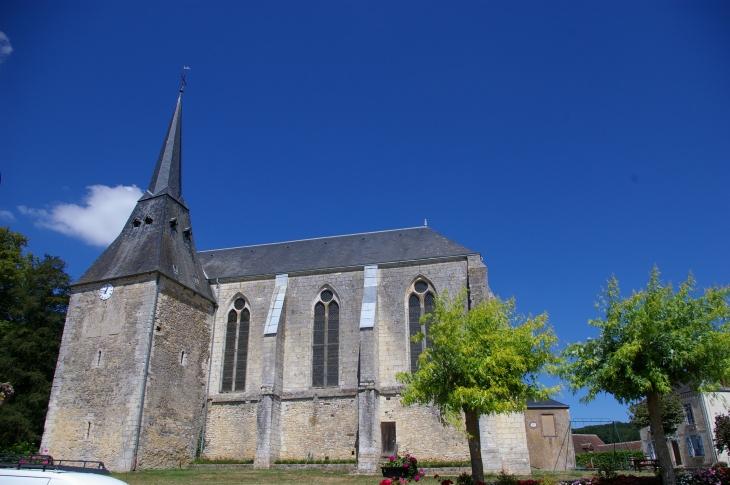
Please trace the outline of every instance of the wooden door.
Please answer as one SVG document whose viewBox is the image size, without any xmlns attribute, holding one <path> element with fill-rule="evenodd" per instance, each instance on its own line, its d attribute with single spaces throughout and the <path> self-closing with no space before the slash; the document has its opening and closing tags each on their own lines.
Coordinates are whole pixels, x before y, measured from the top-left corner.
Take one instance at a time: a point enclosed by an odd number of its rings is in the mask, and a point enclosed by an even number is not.
<svg viewBox="0 0 730 485">
<path fill-rule="evenodd" d="M 397 454 L 396 437 L 396 422 L 381 422 L 381 442 L 382 454 L 388 456 Z"/>
</svg>

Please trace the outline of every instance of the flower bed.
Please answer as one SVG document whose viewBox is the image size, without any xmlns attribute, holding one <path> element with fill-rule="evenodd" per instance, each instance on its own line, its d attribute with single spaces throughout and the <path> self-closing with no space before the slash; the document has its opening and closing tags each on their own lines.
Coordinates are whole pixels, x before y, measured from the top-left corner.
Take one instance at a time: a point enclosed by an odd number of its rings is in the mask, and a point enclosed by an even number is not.
<svg viewBox="0 0 730 485">
<path fill-rule="evenodd" d="M 538 479 L 519 479 L 503 472 L 498 475 L 496 481 L 487 485 L 662 485 L 661 475 L 634 475 L 616 474 L 604 469 L 597 476 L 559 481 L 548 476 Z M 379 485 L 406 485 L 412 481 L 418 482 L 423 480 L 425 476 L 424 468 L 417 468 L 418 460 L 413 456 L 406 453 L 405 457 L 390 456 L 381 466 L 385 479 L 381 481 Z M 688 469 L 675 469 L 677 485 L 730 485 L 730 468 L 717 466 L 710 468 Z M 469 472 L 463 472 L 454 480 L 434 474 L 433 479 L 440 485 L 485 485 L 480 482 L 474 482 Z"/>
<path fill-rule="evenodd" d="M 413 481 L 417 482 L 426 475 L 423 468 L 417 469 L 418 460 L 413 456 L 407 453 L 404 457 L 390 456 L 387 461 L 381 464 L 381 470 L 385 479 L 381 481 L 380 485 L 391 485 L 398 484 L 403 485 Z"/>
</svg>

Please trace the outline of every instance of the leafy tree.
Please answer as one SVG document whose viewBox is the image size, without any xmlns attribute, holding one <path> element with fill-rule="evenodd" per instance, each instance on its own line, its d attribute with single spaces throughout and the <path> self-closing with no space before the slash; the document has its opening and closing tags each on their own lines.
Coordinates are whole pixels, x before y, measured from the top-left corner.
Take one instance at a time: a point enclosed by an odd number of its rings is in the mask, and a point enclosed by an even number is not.
<svg viewBox="0 0 730 485">
<path fill-rule="evenodd" d="M 616 422 L 608 424 L 592 425 L 586 426 L 579 428 L 573 428 L 572 434 L 596 434 L 604 443 L 609 444 L 634 441 L 640 440 L 640 435 L 639 430 L 633 423 Z"/>
<path fill-rule="evenodd" d="M 730 452 L 730 414 L 726 415 L 720 414 L 715 417 L 715 446 L 718 452 L 719 453 L 723 453 L 724 449 Z"/>
<path fill-rule="evenodd" d="M 705 291 L 704 296 L 695 299 L 691 296 L 695 289 L 695 282 L 691 274 L 675 293 L 671 284 L 665 285 L 659 280 L 659 270 L 654 266 L 646 289 L 621 299 L 618 281 L 613 276 L 596 307 L 606 315 L 588 322 L 601 330 L 598 338 L 570 345 L 562 354 L 569 362 L 562 367 L 561 374 L 574 393 L 585 387 L 589 393 L 580 400 L 588 403 L 600 393 L 611 393 L 621 404 L 628 404 L 646 398 L 649 419 L 657 446 L 657 452 L 664 485 L 676 485 L 675 477 L 668 448 L 662 423 L 660 398 L 682 384 L 689 383 L 696 389 L 705 390 L 717 389 L 719 381 L 730 379 L 730 332 L 728 326 L 729 308 L 727 299 L 730 287 L 714 287 Z"/>
<path fill-rule="evenodd" d="M 483 301 L 466 313 L 465 308 L 466 291 L 457 297 L 451 300 L 446 292 L 437 299 L 433 313 L 424 316 L 422 321 L 430 325 L 427 350 L 420 355 L 416 373 L 397 373 L 397 380 L 407 385 L 402 392 L 403 405 L 434 403 L 439 410 L 443 424 L 457 424 L 464 416 L 472 466 L 472 475 L 475 481 L 484 481 L 478 420 L 480 415 L 524 411 L 528 400 L 546 400 L 560 388 L 546 388 L 537 381 L 537 376 L 560 361 L 552 351 L 558 340 L 550 327 L 546 327 L 547 315 L 543 314 L 533 319 L 514 315 L 514 300 L 503 301 L 498 298 Z M 419 333 L 413 339 L 419 341 L 426 337 Z"/>
<path fill-rule="evenodd" d="M 664 435 L 671 435 L 675 433 L 679 424 L 685 421 L 685 413 L 679 397 L 675 393 L 667 396 L 660 396 L 660 404 L 661 419 Z M 646 400 L 630 405 L 629 409 L 631 414 L 630 418 L 631 422 L 641 429 L 651 425 Z"/>
<path fill-rule="evenodd" d="M 27 243 L 26 237 L 0 226 L 0 382 L 9 381 L 14 389 L 14 393 L 0 409 L 0 450 L 24 442 L 38 443 L 42 432 L 68 304 L 70 278 L 65 271 L 66 264 L 58 258 L 46 255 L 41 259 L 23 251 Z"/>
</svg>

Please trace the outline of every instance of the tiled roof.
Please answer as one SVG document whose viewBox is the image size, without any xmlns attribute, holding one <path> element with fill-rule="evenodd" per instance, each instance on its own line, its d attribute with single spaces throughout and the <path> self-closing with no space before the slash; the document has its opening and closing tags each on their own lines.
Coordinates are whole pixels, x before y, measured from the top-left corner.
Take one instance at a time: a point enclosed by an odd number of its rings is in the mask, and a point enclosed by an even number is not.
<svg viewBox="0 0 730 485">
<path fill-rule="evenodd" d="M 575 453 L 583 453 L 591 451 L 593 452 L 597 451 L 598 447 L 605 444 L 601 439 L 601 438 L 594 434 L 572 434 L 574 449 Z"/>
</svg>

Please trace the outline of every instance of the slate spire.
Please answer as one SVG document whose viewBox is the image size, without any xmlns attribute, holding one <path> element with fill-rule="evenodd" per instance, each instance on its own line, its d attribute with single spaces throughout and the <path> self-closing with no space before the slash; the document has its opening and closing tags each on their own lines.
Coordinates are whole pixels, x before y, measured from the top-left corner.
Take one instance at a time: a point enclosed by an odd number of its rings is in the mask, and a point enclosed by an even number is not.
<svg viewBox="0 0 730 485">
<path fill-rule="evenodd" d="M 148 189 L 140 199 L 119 235 L 74 285 L 97 283 L 139 275 L 161 274 L 192 290 L 210 301 L 215 301 L 211 289 L 201 265 L 195 247 L 189 210 L 182 198 L 181 184 L 182 88 Z"/>
<path fill-rule="evenodd" d="M 181 183 L 182 105 L 182 98 L 183 90 L 181 89 L 173 115 L 157 161 L 156 167 L 149 185 L 147 191 L 140 200 L 144 200 L 149 198 L 167 194 L 178 200 L 181 198 L 182 192 Z"/>
</svg>

